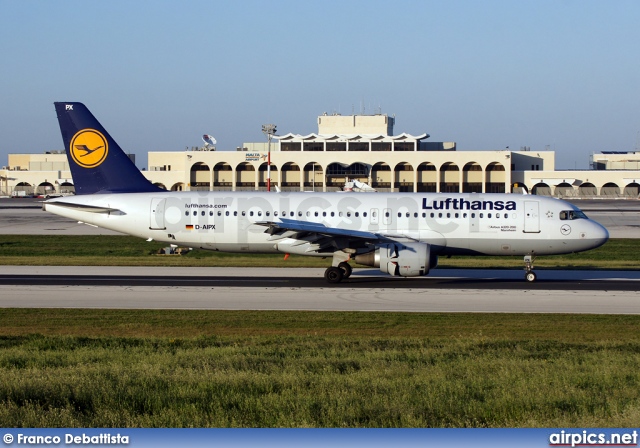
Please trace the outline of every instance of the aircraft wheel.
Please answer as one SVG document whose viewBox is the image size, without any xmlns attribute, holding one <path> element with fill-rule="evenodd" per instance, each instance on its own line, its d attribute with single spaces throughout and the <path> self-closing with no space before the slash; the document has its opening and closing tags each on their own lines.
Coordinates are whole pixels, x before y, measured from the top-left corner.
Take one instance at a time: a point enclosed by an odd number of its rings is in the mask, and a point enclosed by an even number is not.
<svg viewBox="0 0 640 448">
<path fill-rule="evenodd" d="M 327 268 L 324 275 L 325 279 L 328 283 L 340 283 L 343 279 L 344 278 L 343 271 L 340 267 L 331 267 Z"/>
<path fill-rule="evenodd" d="M 346 262 L 342 262 L 338 264 L 338 266 L 343 272 L 343 278 L 345 279 L 350 277 L 352 273 L 352 268 L 350 264 Z"/>
<path fill-rule="evenodd" d="M 537 278 L 536 274 L 532 271 L 525 273 L 525 277 L 526 281 L 530 282 L 534 282 Z"/>
</svg>

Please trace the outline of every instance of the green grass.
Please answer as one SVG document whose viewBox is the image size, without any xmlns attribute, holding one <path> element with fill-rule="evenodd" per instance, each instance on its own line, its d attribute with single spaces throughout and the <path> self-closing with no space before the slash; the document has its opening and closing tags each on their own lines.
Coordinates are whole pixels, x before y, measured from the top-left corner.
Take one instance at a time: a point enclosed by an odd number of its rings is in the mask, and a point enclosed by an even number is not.
<svg viewBox="0 0 640 448">
<path fill-rule="evenodd" d="M 640 316 L 288 312 L 22 309 L 0 309 L 0 421 L 4 427 L 523 427 L 632 427 L 640 420 Z M 286 263 L 281 255 L 239 255 L 200 251 L 179 257 L 154 255 L 162 245 L 124 236 L 4 236 L 0 236 L 0 264 L 199 266 L 327 266 L 328 260 L 292 256 Z M 604 247 L 585 253 L 539 258 L 536 266 L 572 268 L 637 268 L 640 240 L 610 240 Z M 457 257 L 441 260 L 441 267 L 522 267 L 521 257 Z"/>
<path fill-rule="evenodd" d="M 188 427 L 569 427 L 636 427 L 640 412 L 640 316 L 355 313 L 317 312 L 52 310 L 7 309 L 0 316 L 0 419 L 5 427 Z"/>
<path fill-rule="evenodd" d="M 0 235 L 0 265 L 100 265 L 123 266 L 196 266 L 297 267 L 327 267 L 331 262 L 325 259 L 292 255 L 286 262 L 282 254 L 273 255 L 257 254 L 232 254 L 200 250 L 191 252 L 183 256 L 159 256 L 156 252 L 165 245 L 129 236 L 58 236 L 36 235 Z M 591 251 L 574 254 L 541 257 L 536 260 L 536 268 L 562 268 L 639 269 L 638 256 L 640 252 L 640 239 L 612 239 L 602 247 Z M 461 257 L 441 257 L 439 267 L 447 267 L 522 268 L 522 257 Z"/>
</svg>

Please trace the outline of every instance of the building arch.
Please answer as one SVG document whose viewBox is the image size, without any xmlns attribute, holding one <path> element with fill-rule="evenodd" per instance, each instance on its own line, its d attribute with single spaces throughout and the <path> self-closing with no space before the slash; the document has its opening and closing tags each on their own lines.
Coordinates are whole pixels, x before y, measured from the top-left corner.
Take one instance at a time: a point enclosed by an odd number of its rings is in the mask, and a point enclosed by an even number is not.
<svg viewBox="0 0 640 448">
<path fill-rule="evenodd" d="M 626 185 L 624 191 L 624 196 L 628 198 L 638 198 L 640 194 L 640 184 L 636 183 L 637 182 L 633 182 Z"/>
<path fill-rule="evenodd" d="M 158 182 L 156 182 L 152 184 L 164 190 L 167 190 L 166 186 L 162 183 Z"/>
<path fill-rule="evenodd" d="M 256 181 L 255 174 L 255 167 L 250 163 L 246 162 L 242 162 L 237 165 L 235 170 L 236 174 L 235 188 L 237 192 L 242 190 L 247 191 L 255 190 L 255 186 Z"/>
<path fill-rule="evenodd" d="M 583 182 L 578 188 L 578 192 L 579 196 L 586 197 L 590 197 L 597 196 L 597 188 L 593 183 L 587 182 Z"/>
<path fill-rule="evenodd" d="M 414 182 L 415 172 L 413 167 L 410 163 L 406 162 L 399 162 L 394 168 L 394 187 L 400 192 L 414 192 Z"/>
<path fill-rule="evenodd" d="M 326 169 L 326 182 L 327 188 L 337 189 L 341 190 L 344 186 L 347 178 L 357 180 L 363 182 L 368 182 L 369 172 L 369 166 L 361 162 L 355 162 L 350 164 L 346 164 L 338 162 L 333 162 L 328 165 Z"/>
<path fill-rule="evenodd" d="M 219 162 L 214 165 L 213 172 L 213 190 L 219 191 L 224 190 L 233 190 L 233 170 L 230 164 L 223 162 Z"/>
<path fill-rule="evenodd" d="M 437 192 L 437 187 L 438 177 L 437 170 L 434 164 L 429 162 L 423 162 L 418 166 L 417 173 L 417 192 Z"/>
<path fill-rule="evenodd" d="M 33 195 L 34 191 L 33 187 L 30 183 L 26 182 L 20 182 L 15 185 L 14 190 L 16 192 L 24 192 L 25 195 Z"/>
<path fill-rule="evenodd" d="M 371 168 L 371 187 L 379 191 L 389 191 L 391 187 L 392 174 L 390 166 L 384 162 L 376 162 Z"/>
<path fill-rule="evenodd" d="M 55 186 L 51 183 L 47 181 L 46 181 L 39 184 L 36 189 L 36 194 L 39 195 L 48 195 L 56 192 Z"/>
<path fill-rule="evenodd" d="M 492 162 L 487 165 L 485 172 L 486 177 L 485 186 L 485 192 L 490 193 L 505 193 L 506 175 L 506 171 L 504 165 L 498 162 Z"/>
<path fill-rule="evenodd" d="M 482 167 L 476 162 L 472 161 L 465 164 L 463 168 L 462 179 L 462 193 L 482 193 L 483 189 L 483 176 Z"/>
<path fill-rule="evenodd" d="M 612 182 L 607 182 L 609 183 L 604 184 L 601 189 L 600 195 L 606 197 L 620 197 L 620 189 L 618 185 Z"/>
<path fill-rule="evenodd" d="M 511 193 L 518 194 L 529 194 L 529 190 L 527 186 L 523 183 L 521 182 L 514 182 L 511 186 Z"/>
<path fill-rule="evenodd" d="M 65 194 L 75 194 L 75 187 L 73 183 L 68 181 L 64 181 L 59 184 L 59 192 Z"/>
<path fill-rule="evenodd" d="M 563 182 L 555 186 L 555 196 L 561 198 L 567 197 L 571 197 L 575 196 L 575 192 L 573 186 L 567 182 Z"/>
<path fill-rule="evenodd" d="M 183 191 L 185 186 L 184 183 L 180 182 L 179 182 L 172 185 L 170 191 Z"/>
<path fill-rule="evenodd" d="M 323 166 L 316 162 L 308 162 L 304 167 L 303 175 L 304 189 L 308 188 L 312 191 L 322 191 L 325 185 L 324 172 Z"/>
<path fill-rule="evenodd" d="M 267 189 L 267 178 L 269 173 L 271 180 L 271 186 L 274 187 L 279 184 L 278 170 L 275 164 L 272 162 L 270 166 L 270 174 L 267 170 L 268 166 L 268 162 L 265 161 L 259 166 L 258 171 L 258 185 L 260 189 Z"/>
<path fill-rule="evenodd" d="M 292 162 L 288 162 L 283 164 L 280 170 L 280 179 L 279 186 L 282 191 L 300 191 L 301 176 L 301 172 L 300 168 L 296 163 Z"/>
<path fill-rule="evenodd" d="M 533 195 L 546 196 L 552 196 L 551 187 L 547 184 L 543 182 L 541 182 L 536 184 L 532 187 L 531 191 Z"/>
<path fill-rule="evenodd" d="M 196 162 L 191 166 L 190 171 L 190 190 L 195 191 L 210 191 L 210 184 L 211 174 L 209 166 L 203 162 Z"/>
<path fill-rule="evenodd" d="M 441 166 L 440 171 L 440 192 L 456 193 L 460 191 L 460 170 L 457 164 L 453 162 L 446 162 Z"/>
</svg>

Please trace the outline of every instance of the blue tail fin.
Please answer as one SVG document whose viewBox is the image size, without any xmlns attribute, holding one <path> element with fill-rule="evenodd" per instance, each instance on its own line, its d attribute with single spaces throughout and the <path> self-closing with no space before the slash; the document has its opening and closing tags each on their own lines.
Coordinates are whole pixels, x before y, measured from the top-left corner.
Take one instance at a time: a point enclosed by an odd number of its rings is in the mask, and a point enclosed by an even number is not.
<svg viewBox="0 0 640 448">
<path fill-rule="evenodd" d="M 75 186 L 76 194 L 85 194 L 119 192 L 149 192 L 164 191 L 145 178 L 130 159 L 91 113 L 84 104 L 76 102 L 55 102 L 55 107 L 67 156 Z"/>
</svg>

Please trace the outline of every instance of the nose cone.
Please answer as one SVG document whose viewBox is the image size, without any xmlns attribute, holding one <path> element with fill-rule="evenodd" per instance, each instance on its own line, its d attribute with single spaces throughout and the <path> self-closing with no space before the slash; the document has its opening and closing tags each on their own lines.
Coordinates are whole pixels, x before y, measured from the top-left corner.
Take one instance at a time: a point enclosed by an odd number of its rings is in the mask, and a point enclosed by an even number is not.
<svg viewBox="0 0 640 448">
<path fill-rule="evenodd" d="M 590 226 L 587 232 L 586 238 L 592 243 L 591 248 L 596 248 L 601 246 L 607 242 L 609 238 L 609 232 L 605 227 L 598 223 L 594 221 L 590 221 Z"/>
</svg>

